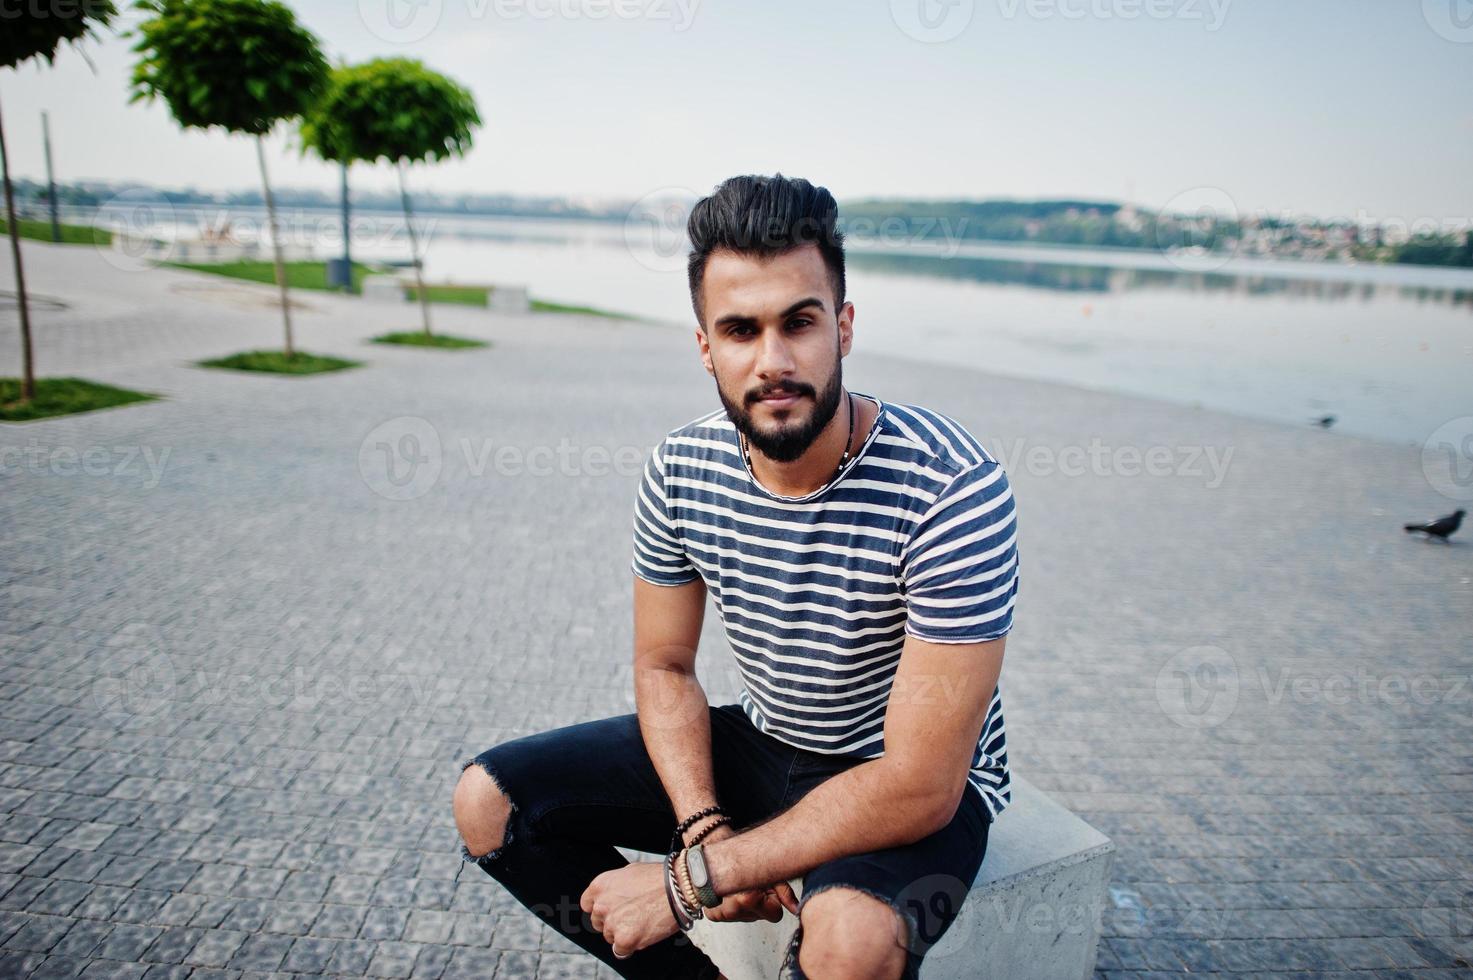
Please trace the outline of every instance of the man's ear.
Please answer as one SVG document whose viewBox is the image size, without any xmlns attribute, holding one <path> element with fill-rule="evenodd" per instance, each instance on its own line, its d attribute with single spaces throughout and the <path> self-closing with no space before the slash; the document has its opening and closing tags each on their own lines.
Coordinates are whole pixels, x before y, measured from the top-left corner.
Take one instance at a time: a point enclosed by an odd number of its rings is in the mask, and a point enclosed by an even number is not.
<svg viewBox="0 0 1473 980">
<path fill-rule="evenodd" d="M 697 326 L 695 333 L 701 359 L 706 371 L 714 377 L 714 366 L 711 357 L 708 339 L 703 328 Z"/>
<path fill-rule="evenodd" d="M 837 321 L 839 336 L 839 344 L 841 356 L 847 356 L 852 346 L 852 333 L 854 313 L 854 307 L 851 302 L 847 302 L 838 310 Z"/>
</svg>

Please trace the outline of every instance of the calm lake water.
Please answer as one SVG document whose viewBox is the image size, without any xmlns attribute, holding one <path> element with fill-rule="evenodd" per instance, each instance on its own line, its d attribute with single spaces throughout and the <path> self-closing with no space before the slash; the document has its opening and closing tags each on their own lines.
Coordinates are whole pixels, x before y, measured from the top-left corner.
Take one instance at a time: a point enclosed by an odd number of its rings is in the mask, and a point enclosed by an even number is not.
<svg viewBox="0 0 1473 980">
<path fill-rule="evenodd" d="M 924 246 L 850 240 L 849 281 L 858 349 L 1141 395 L 1297 424 L 1332 413 L 1338 430 L 1390 441 L 1418 443 L 1450 419 L 1473 413 L 1473 271 L 1169 257 L 1138 252 L 997 246 Z M 427 216 L 423 219 L 427 278 L 434 281 L 525 283 L 537 298 L 628 312 L 688 327 L 693 326 L 684 271 L 684 242 L 678 228 L 644 228 L 611 222 Z M 398 217 L 365 214 L 355 221 L 354 257 L 404 260 L 410 252 Z M 332 255 L 340 251 L 338 225 L 332 213 L 299 211 L 289 213 L 285 237 L 299 254 Z M 168 234 L 192 235 L 200 222 L 220 219 L 176 211 Z M 248 209 L 231 210 L 232 229 L 245 238 L 260 217 Z M 150 215 L 151 231 L 160 232 L 157 213 Z"/>
</svg>

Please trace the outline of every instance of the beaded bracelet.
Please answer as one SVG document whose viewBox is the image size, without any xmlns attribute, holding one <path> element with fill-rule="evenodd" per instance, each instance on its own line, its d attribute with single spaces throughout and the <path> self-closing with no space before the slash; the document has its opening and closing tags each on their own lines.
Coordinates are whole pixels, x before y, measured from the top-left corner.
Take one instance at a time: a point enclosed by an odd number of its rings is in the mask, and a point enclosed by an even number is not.
<svg viewBox="0 0 1473 980">
<path fill-rule="evenodd" d="M 670 851 L 678 850 L 682 845 L 682 834 L 701 818 L 719 813 L 725 816 L 725 810 L 718 804 L 703 809 L 689 816 L 678 825 L 672 837 Z"/>
<path fill-rule="evenodd" d="M 689 867 L 685 860 L 689 850 L 683 850 L 677 857 L 674 864 L 676 882 L 687 909 L 697 918 L 704 918 L 704 910 L 706 906 L 702 903 L 691 879 Z"/>
<path fill-rule="evenodd" d="M 701 842 L 702 840 L 716 829 L 723 826 L 729 826 L 731 822 L 730 818 L 723 816 L 721 819 L 713 823 L 698 833 L 689 843 L 686 847 L 692 847 Z"/>
<path fill-rule="evenodd" d="M 674 864 L 677 853 L 672 850 L 665 862 L 665 887 L 667 899 L 678 926 L 683 931 L 688 931 L 692 928 L 697 917 L 704 917 L 704 910 L 693 911 L 686 908 L 684 897 L 679 895 L 679 886 L 675 879 L 675 868 Z"/>
<path fill-rule="evenodd" d="M 704 808 L 689 816 L 681 822 L 677 830 L 682 833 L 695 823 L 700 818 L 716 813 L 720 813 L 724 814 L 724 809 L 718 804 Z"/>
</svg>

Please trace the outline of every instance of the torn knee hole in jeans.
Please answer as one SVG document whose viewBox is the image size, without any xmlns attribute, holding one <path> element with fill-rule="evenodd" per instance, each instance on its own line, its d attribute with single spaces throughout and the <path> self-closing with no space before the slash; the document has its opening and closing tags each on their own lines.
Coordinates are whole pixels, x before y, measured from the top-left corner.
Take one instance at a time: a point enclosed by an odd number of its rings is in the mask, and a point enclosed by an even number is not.
<svg viewBox="0 0 1473 980">
<path fill-rule="evenodd" d="M 462 870 L 466 862 L 472 862 L 484 867 L 484 863 L 496 859 L 512 841 L 514 820 L 518 810 L 518 805 L 507 792 L 499 776 L 489 764 L 478 757 L 473 757 L 461 763 L 458 770 L 462 773 L 472 765 L 476 765 L 487 774 L 496 788 L 509 803 L 509 809 L 501 845 L 482 855 L 473 855 L 463 840 L 460 846 L 461 865 Z"/>
<path fill-rule="evenodd" d="M 919 930 L 919 925 L 909 910 L 903 908 L 890 898 L 880 893 L 856 884 L 837 882 L 818 886 L 805 892 L 798 904 L 798 912 L 800 916 L 805 905 L 814 896 L 833 889 L 844 889 L 865 894 L 880 901 L 896 913 L 899 918 L 903 935 L 897 938 L 897 945 L 909 951 Z M 796 964 L 796 948 L 801 936 L 801 922 L 790 943 Z"/>
<path fill-rule="evenodd" d="M 804 931 L 801 919 L 802 908 L 811 897 L 832 889 L 841 888 L 863 893 L 880 900 L 899 915 L 906 935 L 896 942 L 910 957 L 912 939 L 917 933 L 918 925 L 909 912 L 903 909 L 886 896 L 859 885 L 844 883 L 834 883 L 819 886 L 805 892 L 799 902 L 800 920 L 789 940 L 780 965 L 778 975 L 781 980 L 809 980 L 799 963 L 799 955 Z"/>
</svg>

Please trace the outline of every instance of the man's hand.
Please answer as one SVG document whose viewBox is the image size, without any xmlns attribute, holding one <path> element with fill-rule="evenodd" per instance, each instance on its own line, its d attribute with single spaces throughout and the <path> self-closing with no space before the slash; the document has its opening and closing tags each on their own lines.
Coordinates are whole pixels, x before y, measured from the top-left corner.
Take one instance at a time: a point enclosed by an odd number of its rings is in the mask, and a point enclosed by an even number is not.
<svg viewBox="0 0 1473 980">
<path fill-rule="evenodd" d="M 760 919 L 773 922 L 781 921 L 784 907 L 796 915 L 798 911 L 798 901 L 789 883 L 784 881 L 762 888 L 750 889 L 725 895 L 720 905 L 706 909 L 705 918 L 715 922 L 748 922 Z M 711 833 L 704 840 L 710 842 L 732 836 L 738 833 L 726 824 Z"/>
<path fill-rule="evenodd" d="M 593 925 L 611 945 L 615 956 L 624 958 L 673 934 L 679 929 L 665 893 L 663 862 L 640 861 L 597 875 L 580 898 L 580 909 L 589 914 Z"/>
<path fill-rule="evenodd" d="M 580 898 L 580 906 L 611 945 L 616 957 L 626 957 L 675 933 L 679 928 L 670 909 L 664 888 L 664 862 L 642 861 L 602 873 L 595 877 Z M 799 902 L 787 881 L 770 886 L 754 888 L 724 896 L 721 905 L 706 909 L 705 917 L 713 922 L 780 921 L 785 908 L 797 915 Z M 728 825 L 709 834 L 704 840 L 710 841 L 737 834 Z"/>
</svg>

